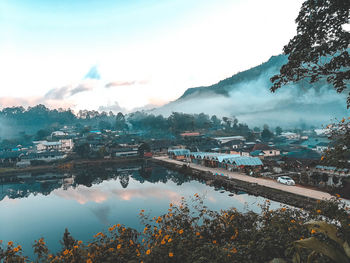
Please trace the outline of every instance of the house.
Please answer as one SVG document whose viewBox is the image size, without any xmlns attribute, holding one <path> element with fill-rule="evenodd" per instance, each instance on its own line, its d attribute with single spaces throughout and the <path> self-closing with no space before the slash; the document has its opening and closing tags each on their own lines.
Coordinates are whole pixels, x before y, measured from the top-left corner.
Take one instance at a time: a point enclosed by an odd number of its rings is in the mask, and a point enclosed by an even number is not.
<svg viewBox="0 0 350 263">
<path fill-rule="evenodd" d="M 243 147 L 244 143 L 244 141 L 235 139 L 236 140 L 231 140 L 227 142 L 221 144 L 221 146 L 228 147 L 232 149 L 237 149 Z"/>
<path fill-rule="evenodd" d="M 19 151 L 3 151 L 1 152 L 0 153 L 0 163 L 2 166 L 6 166 L 9 165 L 14 164 L 19 161 L 24 154 L 23 152 Z"/>
<path fill-rule="evenodd" d="M 327 138 L 323 137 L 310 137 L 309 139 L 301 143 L 300 146 L 304 148 L 308 148 L 316 151 L 317 148 L 316 148 L 319 143 L 323 142 L 328 144 L 331 141 Z"/>
<path fill-rule="evenodd" d="M 185 133 L 181 133 L 180 136 L 183 137 L 198 137 L 202 135 L 198 132 L 183 132 Z"/>
<path fill-rule="evenodd" d="M 185 160 L 187 155 L 191 152 L 187 149 L 168 149 L 168 156 L 173 159 L 180 160 Z"/>
<path fill-rule="evenodd" d="M 50 141 L 52 142 L 46 141 L 35 141 L 33 142 L 35 146 L 37 152 L 56 151 L 64 152 L 68 152 L 72 150 L 74 146 L 73 140 L 71 139 L 62 139 L 58 141 Z"/>
<path fill-rule="evenodd" d="M 252 152 L 256 152 L 253 154 L 258 153 L 255 151 L 261 151 L 260 154 L 263 154 L 264 158 L 265 157 L 279 156 L 280 154 L 280 150 L 276 149 L 264 144 L 255 144 L 252 150 Z"/>
<path fill-rule="evenodd" d="M 320 153 L 321 153 L 327 150 L 328 149 L 328 145 L 330 145 L 326 142 L 321 142 L 317 144 L 316 147 L 316 151 Z"/>
<path fill-rule="evenodd" d="M 217 137 L 213 139 L 217 140 L 220 144 L 224 144 L 230 141 L 239 140 L 244 142 L 245 140 L 246 139 L 242 136 L 230 136 L 226 137 Z"/>
<path fill-rule="evenodd" d="M 122 148 L 115 150 L 114 156 L 117 157 L 129 157 L 136 156 L 140 155 L 138 153 L 138 149 L 136 148 Z"/>
<path fill-rule="evenodd" d="M 55 131 L 51 133 L 51 138 L 58 137 L 64 137 L 68 135 L 68 133 L 63 131 Z"/>
<path fill-rule="evenodd" d="M 296 140 L 300 139 L 300 135 L 296 133 L 292 132 L 282 132 L 280 136 L 289 140 Z"/>
<path fill-rule="evenodd" d="M 16 163 L 16 166 L 19 167 L 23 167 L 27 166 L 33 162 L 31 161 L 42 161 L 47 162 L 54 161 L 62 159 L 66 157 L 66 154 L 62 152 L 54 151 L 45 151 L 47 152 L 28 153 L 27 155 L 23 155 L 20 161 Z"/>
</svg>

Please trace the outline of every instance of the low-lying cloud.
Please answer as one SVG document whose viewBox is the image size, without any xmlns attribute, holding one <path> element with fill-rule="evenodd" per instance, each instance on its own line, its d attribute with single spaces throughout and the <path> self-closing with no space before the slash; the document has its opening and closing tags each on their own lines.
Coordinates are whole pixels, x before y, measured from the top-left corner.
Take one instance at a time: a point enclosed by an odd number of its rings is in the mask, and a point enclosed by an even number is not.
<svg viewBox="0 0 350 263">
<path fill-rule="evenodd" d="M 231 87 L 227 86 L 229 96 L 225 96 L 212 92 L 201 93 L 196 92 L 183 99 L 170 103 L 151 112 L 167 116 L 175 111 L 189 113 L 199 113 L 203 112 L 207 114 L 221 116 L 236 116 L 241 122 L 245 122 L 249 125 L 262 125 L 266 123 L 272 126 L 294 127 L 302 123 L 312 125 L 320 125 L 329 123 L 333 118 L 346 116 L 350 113 L 346 108 L 346 96 L 338 93 L 326 83 L 320 84 L 315 88 L 307 88 L 303 89 L 302 85 L 290 85 L 283 87 L 275 93 L 271 93 L 269 89 L 271 85 L 269 80 L 274 72 L 270 71 L 253 80 L 239 83 L 239 84 Z"/>
</svg>

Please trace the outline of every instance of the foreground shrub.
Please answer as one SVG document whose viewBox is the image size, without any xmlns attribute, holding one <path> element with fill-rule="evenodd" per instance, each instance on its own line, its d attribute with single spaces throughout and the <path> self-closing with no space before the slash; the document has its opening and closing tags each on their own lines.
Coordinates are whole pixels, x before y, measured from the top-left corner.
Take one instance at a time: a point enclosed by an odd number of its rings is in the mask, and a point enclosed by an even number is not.
<svg viewBox="0 0 350 263">
<path fill-rule="evenodd" d="M 179 205 L 170 204 L 167 214 L 151 218 L 144 210 L 140 210 L 140 218 L 144 228 L 142 232 L 118 224 L 110 227 L 107 233 L 96 233 L 91 242 L 85 243 L 74 239 L 66 229 L 62 242 L 62 248 L 57 254 L 50 254 L 43 238 L 36 241 L 33 246 L 37 262 L 84 262 L 88 263 L 97 262 L 210 262 L 271 262 L 336 262 L 349 262 L 350 218 L 348 211 L 348 207 L 337 198 L 331 201 L 320 201 L 313 211 L 283 207 L 276 210 L 271 210 L 269 200 L 262 205 L 260 214 L 250 212 L 244 213 L 238 212 L 235 208 L 217 212 L 209 210 L 203 203 L 202 199 L 196 194 L 189 204 L 183 199 Z M 22 255 L 22 248 L 11 243 L 1 245 L 0 252 L 0 261 L 9 262 L 29 262 L 28 258 Z"/>
</svg>

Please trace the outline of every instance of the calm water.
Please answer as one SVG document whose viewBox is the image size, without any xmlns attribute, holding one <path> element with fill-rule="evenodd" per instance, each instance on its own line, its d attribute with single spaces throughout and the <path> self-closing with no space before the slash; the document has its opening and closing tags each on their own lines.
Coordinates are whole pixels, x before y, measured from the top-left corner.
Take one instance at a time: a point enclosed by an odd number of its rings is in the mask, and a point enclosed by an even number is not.
<svg viewBox="0 0 350 263">
<path fill-rule="evenodd" d="M 93 235 L 106 229 L 110 226 L 118 223 L 127 225 L 140 230 L 142 227 L 139 221 L 138 214 L 142 208 L 149 212 L 152 216 L 166 213 L 170 202 L 178 204 L 182 196 L 188 198 L 197 193 L 205 197 L 205 202 L 208 207 L 214 210 L 226 209 L 234 207 L 241 211 L 260 211 L 258 204 L 264 203 L 264 198 L 251 196 L 244 193 L 236 193 L 232 196 L 227 192 L 208 186 L 204 183 L 188 179 L 183 175 L 159 166 L 150 167 L 146 169 L 134 164 L 127 167 L 117 167 L 83 171 L 73 174 L 46 174 L 38 176 L 24 175 L 15 182 L 7 183 L 0 185 L 0 240 L 7 242 L 11 240 L 22 245 L 26 255 L 32 256 L 32 246 L 33 240 L 44 237 L 52 253 L 61 248 L 60 242 L 65 228 L 68 228 L 72 235 L 77 239 L 85 241 L 91 240 Z M 272 207 L 278 208 L 280 203 L 272 202 Z"/>
</svg>

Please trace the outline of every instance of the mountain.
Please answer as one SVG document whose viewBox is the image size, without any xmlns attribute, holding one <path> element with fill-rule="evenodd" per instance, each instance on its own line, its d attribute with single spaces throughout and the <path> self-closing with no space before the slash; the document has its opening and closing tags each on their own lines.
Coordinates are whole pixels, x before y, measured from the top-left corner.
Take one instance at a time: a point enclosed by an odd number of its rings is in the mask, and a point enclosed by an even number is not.
<svg viewBox="0 0 350 263">
<path fill-rule="evenodd" d="M 271 57 L 268 61 L 260 65 L 236 74 L 213 85 L 187 89 L 183 95 L 178 99 L 152 111 L 152 113 L 157 114 L 169 115 L 173 112 L 198 113 L 204 112 L 211 115 L 215 114 L 221 117 L 226 116 L 236 116 L 240 121 L 245 122 L 249 125 L 261 125 L 266 123 L 272 126 L 294 127 L 300 125 L 325 125 L 335 118 L 341 118 L 348 115 L 349 111 L 346 108 L 346 98 L 345 94 L 339 94 L 328 84 L 324 80 L 312 85 L 305 81 L 301 81 L 295 84 L 290 84 L 283 87 L 275 93 L 271 93 L 269 89 L 271 86 L 270 78 L 279 72 L 280 67 L 287 62 L 287 57 L 283 55 Z"/>
</svg>

